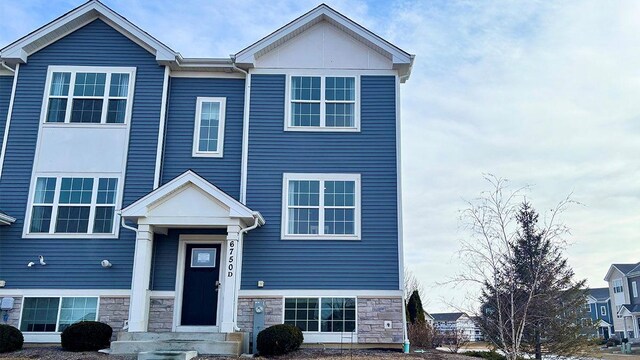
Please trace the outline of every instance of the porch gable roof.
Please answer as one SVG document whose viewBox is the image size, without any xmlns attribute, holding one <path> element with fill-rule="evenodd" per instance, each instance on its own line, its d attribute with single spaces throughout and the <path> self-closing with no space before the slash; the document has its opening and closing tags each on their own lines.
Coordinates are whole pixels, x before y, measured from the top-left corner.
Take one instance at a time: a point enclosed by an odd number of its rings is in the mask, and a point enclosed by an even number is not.
<svg viewBox="0 0 640 360">
<path fill-rule="evenodd" d="M 132 219 L 147 217 L 150 212 L 153 208 L 167 200 L 180 195 L 180 193 L 189 187 L 193 187 L 198 191 L 208 196 L 224 207 L 228 209 L 228 217 L 246 220 L 250 220 L 255 219 L 260 226 L 266 222 L 259 212 L 253 211 L 214 185 L 191 170 L 188 170 L 167 183 L 159 187 L 125 208 L 121 210 L 121 217 Z"/>
</svg>

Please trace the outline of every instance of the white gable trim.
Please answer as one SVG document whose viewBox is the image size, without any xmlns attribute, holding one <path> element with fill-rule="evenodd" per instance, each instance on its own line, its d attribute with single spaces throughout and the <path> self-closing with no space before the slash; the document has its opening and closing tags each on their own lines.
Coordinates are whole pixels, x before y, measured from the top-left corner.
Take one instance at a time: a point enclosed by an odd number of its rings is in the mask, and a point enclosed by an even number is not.
<svg viewBox="0 0 640 360">
<path fill-rule="evenodd" d="M 405 78 L 409 76 L 414 56 L 400 49 L 331 8 L 324 4 L 321 5 L 312 10 L 289 23 L 262 39 L 237 53 L 235 56 L 235 63 L 240 66 L 253 67 L 255 60 L 265 52 L 276 47 L 313 25 L 323 20 L 328 21 L 340 29 L 352 35 L 392 60 L 395 69 L 399 70 L 401 77 Z"/>
<path fill-rule="evenodd" d="M 258 212 L 253 211 L 230 196 L 192 171 L 188 170 L 171 181 L 148 194 L 121 211 L 122 218 L 138 218 L 145 217 L 149 211 L 154 205 L 162 202 L 176 192 L 191 184 L 198 188 L 201 191 L 210 196 L 225 206 L 229 208 L 229 218 L 252 219 L 256 218 L 260 226 L 266 222 Z"/>
<path fill-rule="evenodd" d="M 0 50 L 0 59 L 10 63 L 27 63 L 28 56 L 45 47 L 85 25 L 97 19 L 101 19 L 120 32 L 155 55 L 158 62 L 175 62 L 180 55 L 126 19 L 97 0 L 91 0 L 65 14 Z"/>
<path fill-rule="evenodd" d="M 623 272 L 614 265 L 612 264 L 609 269 L 604 279 L 606 282 L 610 281 L 612 274 L 613 276 L 614 271 L 618 271 L 623 277 L 625 277 L 625 273 Z"/>
</svg>

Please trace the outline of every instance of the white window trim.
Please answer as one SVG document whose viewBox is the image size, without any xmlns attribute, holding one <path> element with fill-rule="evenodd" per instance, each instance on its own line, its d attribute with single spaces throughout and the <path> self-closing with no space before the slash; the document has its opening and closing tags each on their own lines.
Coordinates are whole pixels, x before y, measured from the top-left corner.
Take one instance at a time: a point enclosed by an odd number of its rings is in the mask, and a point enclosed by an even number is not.
<svg viewBox="0 0 640 360">
<path fill-rule="evenodd" d="M 59 327 L 60 323 L 60 317 L 62 302 L 62 298 L 97 298 L 96 310 L 96 314 L 95 321 L 99 321 L 100 317 L 99 311 L 100 307 L 100 296 L 74 295 L 68 295 L 70 296 L 62 295 L 53 295 L 55 296 L 47 295 L 30 295 L 22 297 L 21 302 L 20 317 L 18 323 L 18 329 L 20 329 L 22 324 L 23 315 L 25 308 L 24 304 L 26 298 L 58 298 L 59 300 L 56 322 L 56 331 L 52 332 L 35 332 L 23 331 L 24 336 L 26 341 L 27 336 L 32 337 L 34 342 L 42 342 L 38 340 L 39 335 L 43 337 L 43 341 L 49 340 L 49 336 L 53 335 L 58 336 L 58 342 L 59 340 L 59 335 L 61 332 L 57 331 Z"/>
<path fill-rule="evenodd" d="M 118 238 L 120 226 L 120 216 L 117 211 L 121 209 L 124 190 L 124 175 L 117 173 L 73 173 L 37 173 L 32 176 L 23 230 L 23 238 L 47 238 L 45 239 L 60 238 L 68 239 L 72 238 L 85 239 L 89 237 L 93 239 L 111 239 Z M 88 228 L 88 233 L 55 233 L 55 225 L 59 203 L 61 180 L 63 178 L 94 178 L 94 186 L 92 190 L 92 199 L 91 204 L 83 204 L 77 206 L 91 206 L 89 217 Z M 50 231 L 53 230 L 54 232 L 44 233 L 31 233 L 30 230 L 31 219 L 33 211 L 33 205 L 37 180 L 39 177 L 53 177 L 57 178 L 53 204 L 49 205 L 53 207 L 51 217 Z M 97 193 L 99 178 L 118 178 L 116 198 L 114 213 L 114 218 L 113 231 L 110 233 L 93 233 L 93 228 L 96 206 L 111 206 L 104 204 L 97 204 Z M 63 206 L 74 206 L 74 204 L 63 204 Z"/>
<path fill-rule="evenodd" d="M 96 127 L 112 126 L 119 127 L 127 126 L 131 119 L 133 104 L 133 97 L 135 90 L 136 67 L 102 67 L 80 66 L 55 66 L 51 65 L 48 68 L 42 105 L 41 116 L 41 123 L 45 126 L 63 126 Z M 87 72 L 106 73 L 105 91 L 102 97 L 103 101 L 101 119 L 101 123 L 86 123 L 70 122 L 71 116 L 73 98 L 82 98 L 93 99 L 99 97 L 89 96 L 74 96 L 75 74 L 79 72 Z M 129 73 L 129 80 L 128 93 L 126 98 L 127 102 L 124 123 L 106 123 L 108 104 L 108 98 L 125 99 L 120 97 L 109 97 L 111 73 Z M 47 122 L 47 117 L 52 77 L 54 72 L 71 72 L 71 77 L 69 87 L 69 92 L 66 97 L 62 96 L 56 98 L 67 98 L 67 104 L 64 122 Z"/>
<path fill-rule="evenodd" d="M 342 342 L 344 334 L 353 334 L 354 342 L 357 342 L 357 336 L 359 327 L 358 322 L 358 296 L 284 296 L 282 299 L 282 323 L 285 324 L 285 303 L 287 298 L 317 298 L 319 302 L 319 308 L 318 331 L 303 331 L 304 337 L 306 343 L 327 342 Z M 321 329 L 322 298 L 352 298 L 355 302 L 355 328 L 353 332 L 322 332 Z M 352 339 L 349 336 L 349 341 Z M 346 338 L 344 338 L 345 342 Z"/>
<path fill-rule="evenodd" d="M 197 97 L 196 108 L 193 143 L 192 154 L 193 157 L 209 157 L 222 158 L 223 156 L 226 109 L 226 97 Z M 200 131 L 202 104 L 208 102 L 220 102 L 217 150 L 215 151 L 201 151 L 198 149 L 200 136 Z"/>
<path fill-rule="evenodd" d="M 638 297 L 638 292 L 637 281 L 634 281 L 630 284 L 632 284 L 632 291 L 633 297 Z"/>
<path fill-rule="evenodd" d="M 324 73 L 312 72 L 302 72 L 290 73 L 286 75 L 285 96 L 285 118 L 284 131 L 315 132 L 360 132 L 360 111 L 361 105 L 360 83 L 361 79 L 359 74 L 351 72 L 345 73 L 338 72 Z M 326 117 L 326 110 L 325 89 L 326 77 L 351 77 L 355 78 L 355 94 L 354 117 L 354 127 L 325 127 Z M 291 102 L 291 78 L 297 76 L 309 76 L 321 78 L 321 82 L 320 119 L 320 126 L 292 126 Z"/>
<path fill-rule="evenodd" d="M 606 306 L 600 306 L 600 312 L 601 316 L 605 316 L 607 315 L 607 311 Z"/>
<path fill-rule="evenodd" d="M 361 174 L 309 173 L 283 173 L 282 201 L 282 217 L 281 238 L 284 240 L 361 240 Z M 319 196 L 320 200 L 319 211 L 319 234 L 287 234 L 288 224 L 288 186 L 290 180 L 330 181 L 355 181 L 355 197 L 354 202 L 355 206 L 354 217 L 354 234 L 350 235 L 338 234 L 320 234 L 320 230 L 324 229 L 324 188 L 320 185 L 320 192 Z"/>
</svg>

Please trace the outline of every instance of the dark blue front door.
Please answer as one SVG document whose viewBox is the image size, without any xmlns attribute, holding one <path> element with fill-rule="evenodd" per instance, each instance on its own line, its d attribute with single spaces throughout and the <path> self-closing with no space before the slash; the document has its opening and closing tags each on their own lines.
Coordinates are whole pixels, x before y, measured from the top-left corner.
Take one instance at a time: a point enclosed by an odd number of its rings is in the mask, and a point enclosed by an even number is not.
<svg viewBox="0 0 640 360">
<path fill-rule="evenodd" d="M 181 319 L 181 325 L 186 326 L 212 326 L 216 325 L 217 315 L 219 270 L 221 246 L 218 244 L 187 244 L 186 251 L 182 306 Z"/>
</svg>

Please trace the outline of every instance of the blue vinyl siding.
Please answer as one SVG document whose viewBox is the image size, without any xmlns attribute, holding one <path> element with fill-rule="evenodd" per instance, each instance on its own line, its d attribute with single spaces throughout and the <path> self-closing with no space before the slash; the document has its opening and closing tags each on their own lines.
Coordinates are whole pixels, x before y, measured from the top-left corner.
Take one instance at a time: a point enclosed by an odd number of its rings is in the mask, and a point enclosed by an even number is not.
<svg viewBox="0 0 640 360">
<path fill-rule="evenodd" d="M 0 182 L 0 208 L 18 219 L 12 226 L 0 227 L 0 276 L 7 281 L 7 288 L 106 288 L 125 289 L 130 287 L 134 248 L 134 232 L 120 228 L 120 239 L 21 239 L 38 132 L 43 95 L 48 65 L 107 66 L 133 66 L 137 68 L 132 118 L 123 203 L 126 206 L 152 190 L 164 73 L 164 68 L 158 65 L 154 56 L 100 20 L 96 20 L 30 56 L 28 62 L 20 67 L 4 170 Z M 27 269 L 26 264 L 30 261 L 37 261 L 38 254 L 45 256 L 47 265 Z M 101 259 L 109 259 L 114 265 L 109 269 L 100 268 Z"/>
<path fill-rule="evenodd" d="M 0 150 L 2 146 L 7 117 L 11 94 L 13 82 L 13 76 L 0 76 Z"/>
<path fill-rule="evenodd" d="M 260 211 L 266 220 L 266 225 L 248 233 L 244 241 L 242 289 L 256 289 L 257 280 L 265 280 L 265 289 L 348 289 L 399 290 L 397 205 L 395 76 L 361 76 L 361 133 L 329 132 L 284 132 L 285 75 L 252 75 L 251 91 L 247 205 L 254 210 Z M 281 240 L 282 184 L 284 172 L 297 173 L 360 173 L 362 201 L 362 241 L 295 240 Z"/>
<path fill-rule="evenodd" d="M 191 169 L 215 185 L 235 198 L 239 199 L 242 146 L 242 135 L 245 80 L 241 79 L 222 78 L 218 79 L 204 78 L 171 78 L 164 156 L 163 157 L 162 183 L 166 183 L 187 170 Z M 192 155 L 197 97 L 226 97 L 226 105 L 224 151 L 222 158 L 202 157 L 193 157 Z"/>
</svg>

